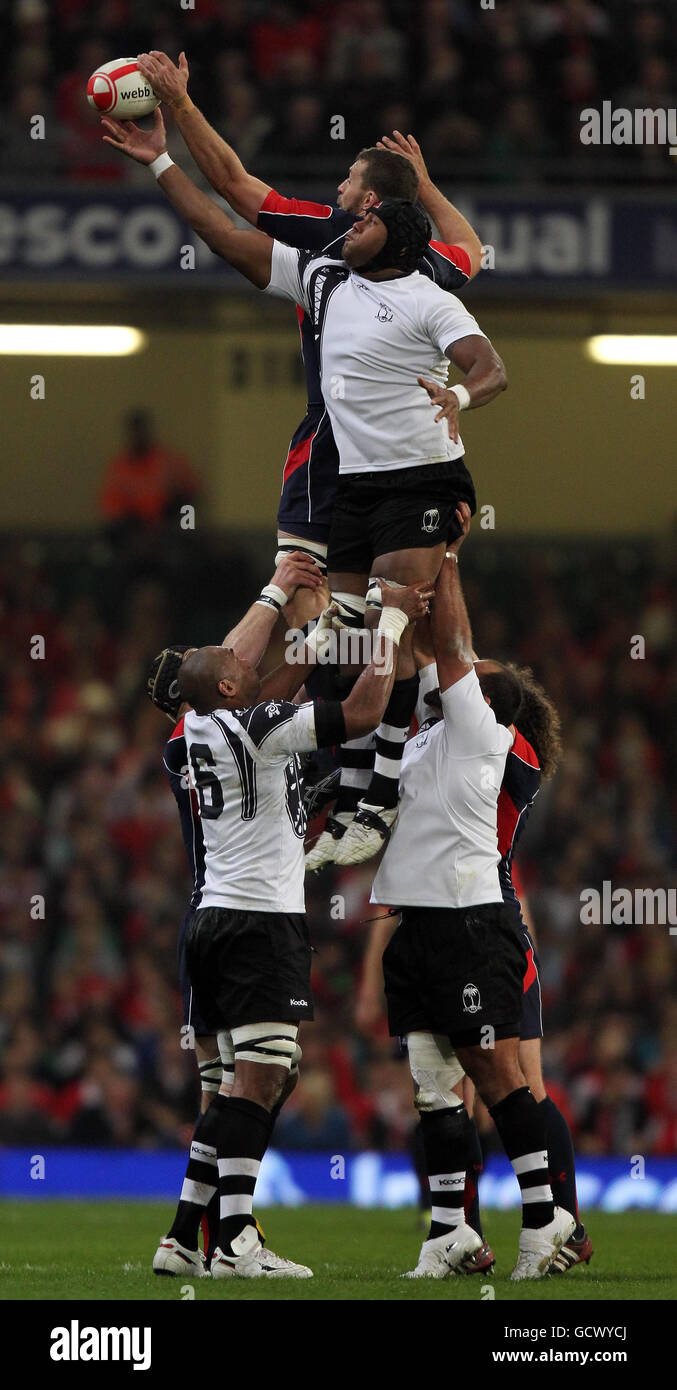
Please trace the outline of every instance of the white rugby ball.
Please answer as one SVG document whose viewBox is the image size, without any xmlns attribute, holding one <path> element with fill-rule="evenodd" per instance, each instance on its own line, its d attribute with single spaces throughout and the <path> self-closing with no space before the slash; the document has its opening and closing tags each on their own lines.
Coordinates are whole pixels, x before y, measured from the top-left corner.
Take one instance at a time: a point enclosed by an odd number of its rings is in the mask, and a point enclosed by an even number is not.
<svg viewBox="0 0 677 1390">
<path fill-rule="evenodd" d="M 119 120 L 136 119 L 150 114 L 157 106 L 160 100 L 140 72 L 135 57 L 117 59 L 103 65 L 92 74 L 87 85 L 87 101 L 101 115 L 109 116 Z"/>
</svg>

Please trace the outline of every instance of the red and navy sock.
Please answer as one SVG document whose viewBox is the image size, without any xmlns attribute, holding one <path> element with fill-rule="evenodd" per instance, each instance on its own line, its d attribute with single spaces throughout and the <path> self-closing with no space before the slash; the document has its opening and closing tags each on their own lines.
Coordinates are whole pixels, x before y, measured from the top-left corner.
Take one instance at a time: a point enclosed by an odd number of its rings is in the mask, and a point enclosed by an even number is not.
<svg viewBox="0 0 677 1390">
<path fill-rule="evenodd" d="M 572 1138 L 566 1118 L 553 1100 L 549 1096 L 539 1103 L 545 1117 L 550 1182 L 552 1187 L 555 1204 L 570 1212 L 577 1224 L 572 1239 L 580 1239 L 585 1231 L 579 1219 L 576 1188 L 575 1161 Z"/>
<path fill-rule="evenodd" d="M 483 1170 L 483 1154 L 478 1129 L 473 1117 L 468 1117 L 471 1129 L 470 1141 L 471 1149 L 470 1162 L 466 1172 L 464 1207 L 466 1223 L 472 1227 L 480 1237 L 484 1239 L 481 1220 L 479 1197 L 479 1179 Z"/>
</svg>

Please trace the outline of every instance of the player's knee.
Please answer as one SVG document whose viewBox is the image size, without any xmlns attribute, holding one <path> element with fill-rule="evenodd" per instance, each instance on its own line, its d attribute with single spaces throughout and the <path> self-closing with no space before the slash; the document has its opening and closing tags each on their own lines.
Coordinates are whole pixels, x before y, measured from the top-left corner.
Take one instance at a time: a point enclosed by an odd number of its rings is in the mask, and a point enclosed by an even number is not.
<svg viewBox="0 0 677 1390">
<path fill-rule="evenodd" d="M 450 1048 L 447 1055 L 443 1055 L 433 1035 L 422 1033 L 408 1034 L 408 1051 L 410 1068 L 414 1085 L 414 1104 L 421 1113 L 456 1107 L 459 1099 L 455 1088 L 464 1076 L 463 1068 Z"/>
<path fill-rule="evenodd" d="M 268 1110 L 273 1109 L 281 1099 L 289 1079 L 287 1075 L 282 1074 L 277 1067 L 273 1068 L 256 1064 L 248 1070 L 246 1087 L 247 1097 Z"/>
<path fill-rule="evenodd" d="M 298 1025 L 290 1023 L 265 1023 L 256 1025 L 246 1025 L 230 1030 L 235 1061 L 235 1075 L 234 1094 L 243 1094 L 269 1110 L 279 1102 L 295 1063 L 297 1070 L 301 1051 L 296 1042 Z"/>
</svg>

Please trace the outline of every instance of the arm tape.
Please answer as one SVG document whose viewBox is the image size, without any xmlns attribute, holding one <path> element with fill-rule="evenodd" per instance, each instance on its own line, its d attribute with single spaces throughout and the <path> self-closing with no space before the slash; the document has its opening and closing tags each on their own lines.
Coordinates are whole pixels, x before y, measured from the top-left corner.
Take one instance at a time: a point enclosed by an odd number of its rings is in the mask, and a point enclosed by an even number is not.
<svg viewBox="0 0 677 1390">
<path fill-rule="evenodd" d="M 318 748 L 338 745 L 345 741 L 346 733 L 345 720 L 341 703 L 337 701 L 328 701 L 318 700 L 314 705 L 316 736 Z"/>
</svg>

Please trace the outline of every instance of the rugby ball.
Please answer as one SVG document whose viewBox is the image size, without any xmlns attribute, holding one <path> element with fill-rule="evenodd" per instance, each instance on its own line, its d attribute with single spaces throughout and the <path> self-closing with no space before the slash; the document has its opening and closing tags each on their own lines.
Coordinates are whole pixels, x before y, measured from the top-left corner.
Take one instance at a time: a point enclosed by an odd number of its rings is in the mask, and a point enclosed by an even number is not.
<svg viewBox="0 0 677 1390">
<path fill-rule="evenodd" d="M 87 101 L 100 114 L 120 120 L 130 119 L 134 120 L 150 114 L 157 106 L 160 100 L 140 72 L 136 59 L 131 57 L 117 59 L 103 65 L 92 74 L 87 85 Z"/>
</svg>

